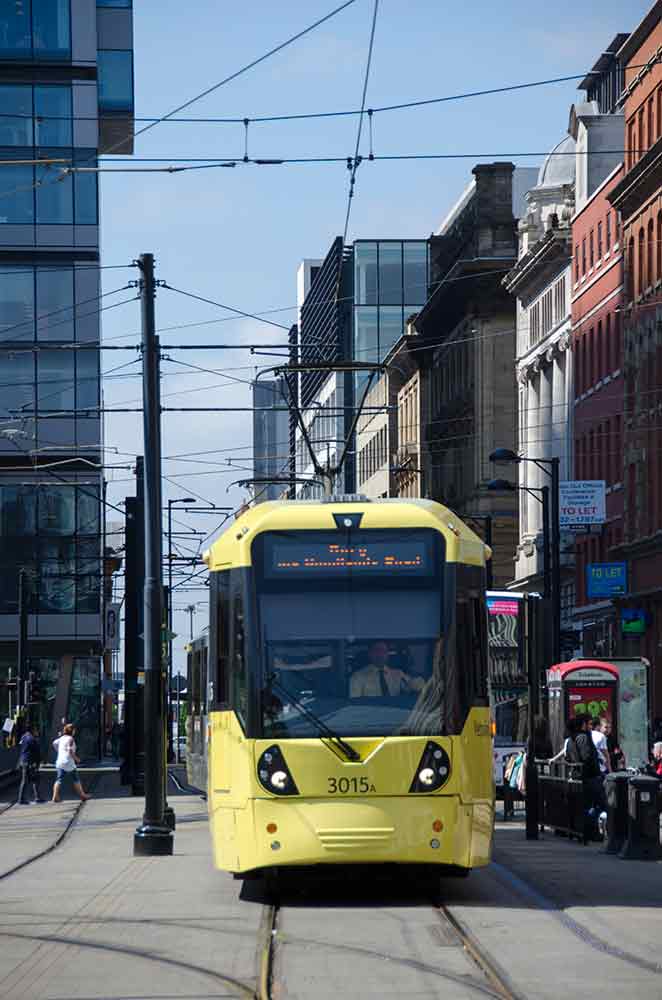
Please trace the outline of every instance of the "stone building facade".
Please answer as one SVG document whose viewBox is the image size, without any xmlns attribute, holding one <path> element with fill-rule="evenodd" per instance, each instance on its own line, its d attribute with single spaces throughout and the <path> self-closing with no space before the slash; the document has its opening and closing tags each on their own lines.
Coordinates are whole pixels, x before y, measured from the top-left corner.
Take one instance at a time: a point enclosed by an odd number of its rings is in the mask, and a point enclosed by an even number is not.
<svg viewBox="0 0 662 1000">
<path fill-rule="evenodd" d="M 414 321 L 419 341 L 412 353 L 420 372 L 420 409 L 422 428 L 419 454 L 423 494 L 448 505 L 464 517 L 478 516 L 478 527 L 486 516 L 492 517 L 494 586 L 502 587 L 512 579 L 517 535 L 517 494 L 502 496 L 487 491 L 486 484 L 494 475 L 488 456 L 496 447 L 513 444 L 517 419 L 517 403 L 514 374 L 515 338 L 515 304 L 500 283 L 504 273 L 515 261 L 517 253 L 516 232 L 522 182 L 530 186 L 532 171 L 518 172 L 511 163 L 482 164 L 473 169 L 474 179 L 430 242 L 431 296 Z"/>
</svg>

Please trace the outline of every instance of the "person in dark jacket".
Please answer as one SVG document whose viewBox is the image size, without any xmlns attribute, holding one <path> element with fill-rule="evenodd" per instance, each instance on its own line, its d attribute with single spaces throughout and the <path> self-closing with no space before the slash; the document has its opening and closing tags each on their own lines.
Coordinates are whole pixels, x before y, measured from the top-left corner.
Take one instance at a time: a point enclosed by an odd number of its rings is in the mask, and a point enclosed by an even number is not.
<svg viewBox="0 0 662 1000">
<path fill-rule="evenodd" d="M 588 839 L 591 829 L 597 830 L 599 818 L 606 808 L 606 802 L 598 754 L 597 750 L 593 741 L 590 725 L 590 716 L 582 714 L 577 717 L 578 731 L 574 737 L 572 750 L 574 762 L 582 763 L 582 777 L 584 797 L 584 805 L 588 821 L 586 829 L 586 839 Z"/>
<path fill-rule="evenodd" d="M 40 798 L 39 783 L 39 769 L 41 761 L 41 757 L 38 728 L 29 725 L 19 742 L 19 764 L 21 772 L 21 780 L 18 798 L 18 804 L 27 804 L 25 797 L 28 784 L 32 784 L 33 796 L 31 804 L 44 801 Z"/>
</svg>

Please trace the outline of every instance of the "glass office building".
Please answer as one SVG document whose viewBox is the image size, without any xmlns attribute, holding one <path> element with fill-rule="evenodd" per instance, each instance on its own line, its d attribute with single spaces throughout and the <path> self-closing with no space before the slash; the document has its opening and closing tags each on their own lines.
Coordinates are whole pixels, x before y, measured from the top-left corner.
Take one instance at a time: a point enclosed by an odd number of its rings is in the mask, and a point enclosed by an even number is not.
<svg viewBox="0 0 662 1000">
<path fill-rule="evenodd" d="M 17 695 L 5 682 L 17 676 L 18 576 L 24 570 L 29 616 L 29 669 L 38 679 L 39 703 L 31 707 L 46 744 L 63 715 L 72 718 L 80 728 L 79 745 L 86 756 L 94 756 L 98 749 L 102 653 L 103 497 L 100 365 L 100 277 L 97 173 L 66 171 L 65 167 L 95 167 L 100 152 L 130 152 L 133 148 L 133 32 L 131 3 L 125 0 L 14 0 L 0 5 L 0 431 L 0 716 L 5 717 Z"/>
<path fill-rule="evenodd" d="M 350 360 L 369 363 L 381 363 L 405 332 L 408 318 L 422 309 L 428 297 L 429 249 L 427 240 L 358 240 L 345 248 L 337 237 L 319 270 L 303 303 L 299 336 L 299 351 L 303 362 Z M 302 374 L 299 385 L 305 420 L 320 461 L 335 464 L 350 430 L 357 400 L 368 376 L 317 372 Z M 350 447 L 343 472 L 338 478 L 337 487 L 340 492 L 353 492 L 356 483 L 354 449 Z M 297 474 L 303 477 L 313 476 L 313 468 L 301 434 L 297 432 L 295 455 Z M 319 484 L 297 486 L 299 496 L 321 495 Z"/>
<path fill-rule="evenodd" d="M 401 240 L 365 241 L 361 240 L 354 243 L 354 293 L 353 346 L 354 360 L 377 363 L 383 360 L 404 332 L 407 319 L 418 312 L 427 299 L 428 279 L 428 245 L 426 240 Z"/>
</svg>

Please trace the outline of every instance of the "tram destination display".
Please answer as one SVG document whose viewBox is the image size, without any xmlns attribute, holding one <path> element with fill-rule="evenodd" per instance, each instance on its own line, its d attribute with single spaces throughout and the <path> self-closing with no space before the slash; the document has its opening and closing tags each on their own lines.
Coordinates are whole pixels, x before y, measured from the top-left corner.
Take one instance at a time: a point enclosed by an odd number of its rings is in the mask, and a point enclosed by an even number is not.
<svg viewBox="0 0 662 1000">
<path fill-rule="evenodd" d="M 350 574 L 363 575 L 423 577 L 434 574 L 431 547 L 428 539 L 417 533 L 416 537 L 407 537 L 398 532 L 393 539 L 367 539 L 363 532 L 360 539 L 348 541 L 337 536 L 290 538 L 271 538 L 267 547 L 266 571 L 269 577 L 314 577 L 322 576 L 328 578 Z"/>
</svg>

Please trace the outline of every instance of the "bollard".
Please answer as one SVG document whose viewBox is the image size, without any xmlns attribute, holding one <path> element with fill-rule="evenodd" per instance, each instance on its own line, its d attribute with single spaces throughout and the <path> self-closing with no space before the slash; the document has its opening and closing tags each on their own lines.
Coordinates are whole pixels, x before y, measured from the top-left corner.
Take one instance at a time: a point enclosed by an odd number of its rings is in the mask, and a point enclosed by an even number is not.
<svg viewBox="0 0 662 1000">
<path fill-rule="evenodd" d="M 628 783 L 629 777 L 626 772 L 615 772 L 606 775 L 604 785 L 607 804 L 607 841 L 605 849 L 606 854 L 618 854 L 626 841 L 628 830 Z"/>
<path fill-rule="evenodd" d="M 655 860 L 662 858 L 662 853 L 659 840 L 659 824 L 662 805 L 662 795 L 660 791 L 660 781 L 654 776 L 638 775 L 630 778 L 628 786 L 628 836 L 619 856 L 624 859 Z"/>
</svg>

